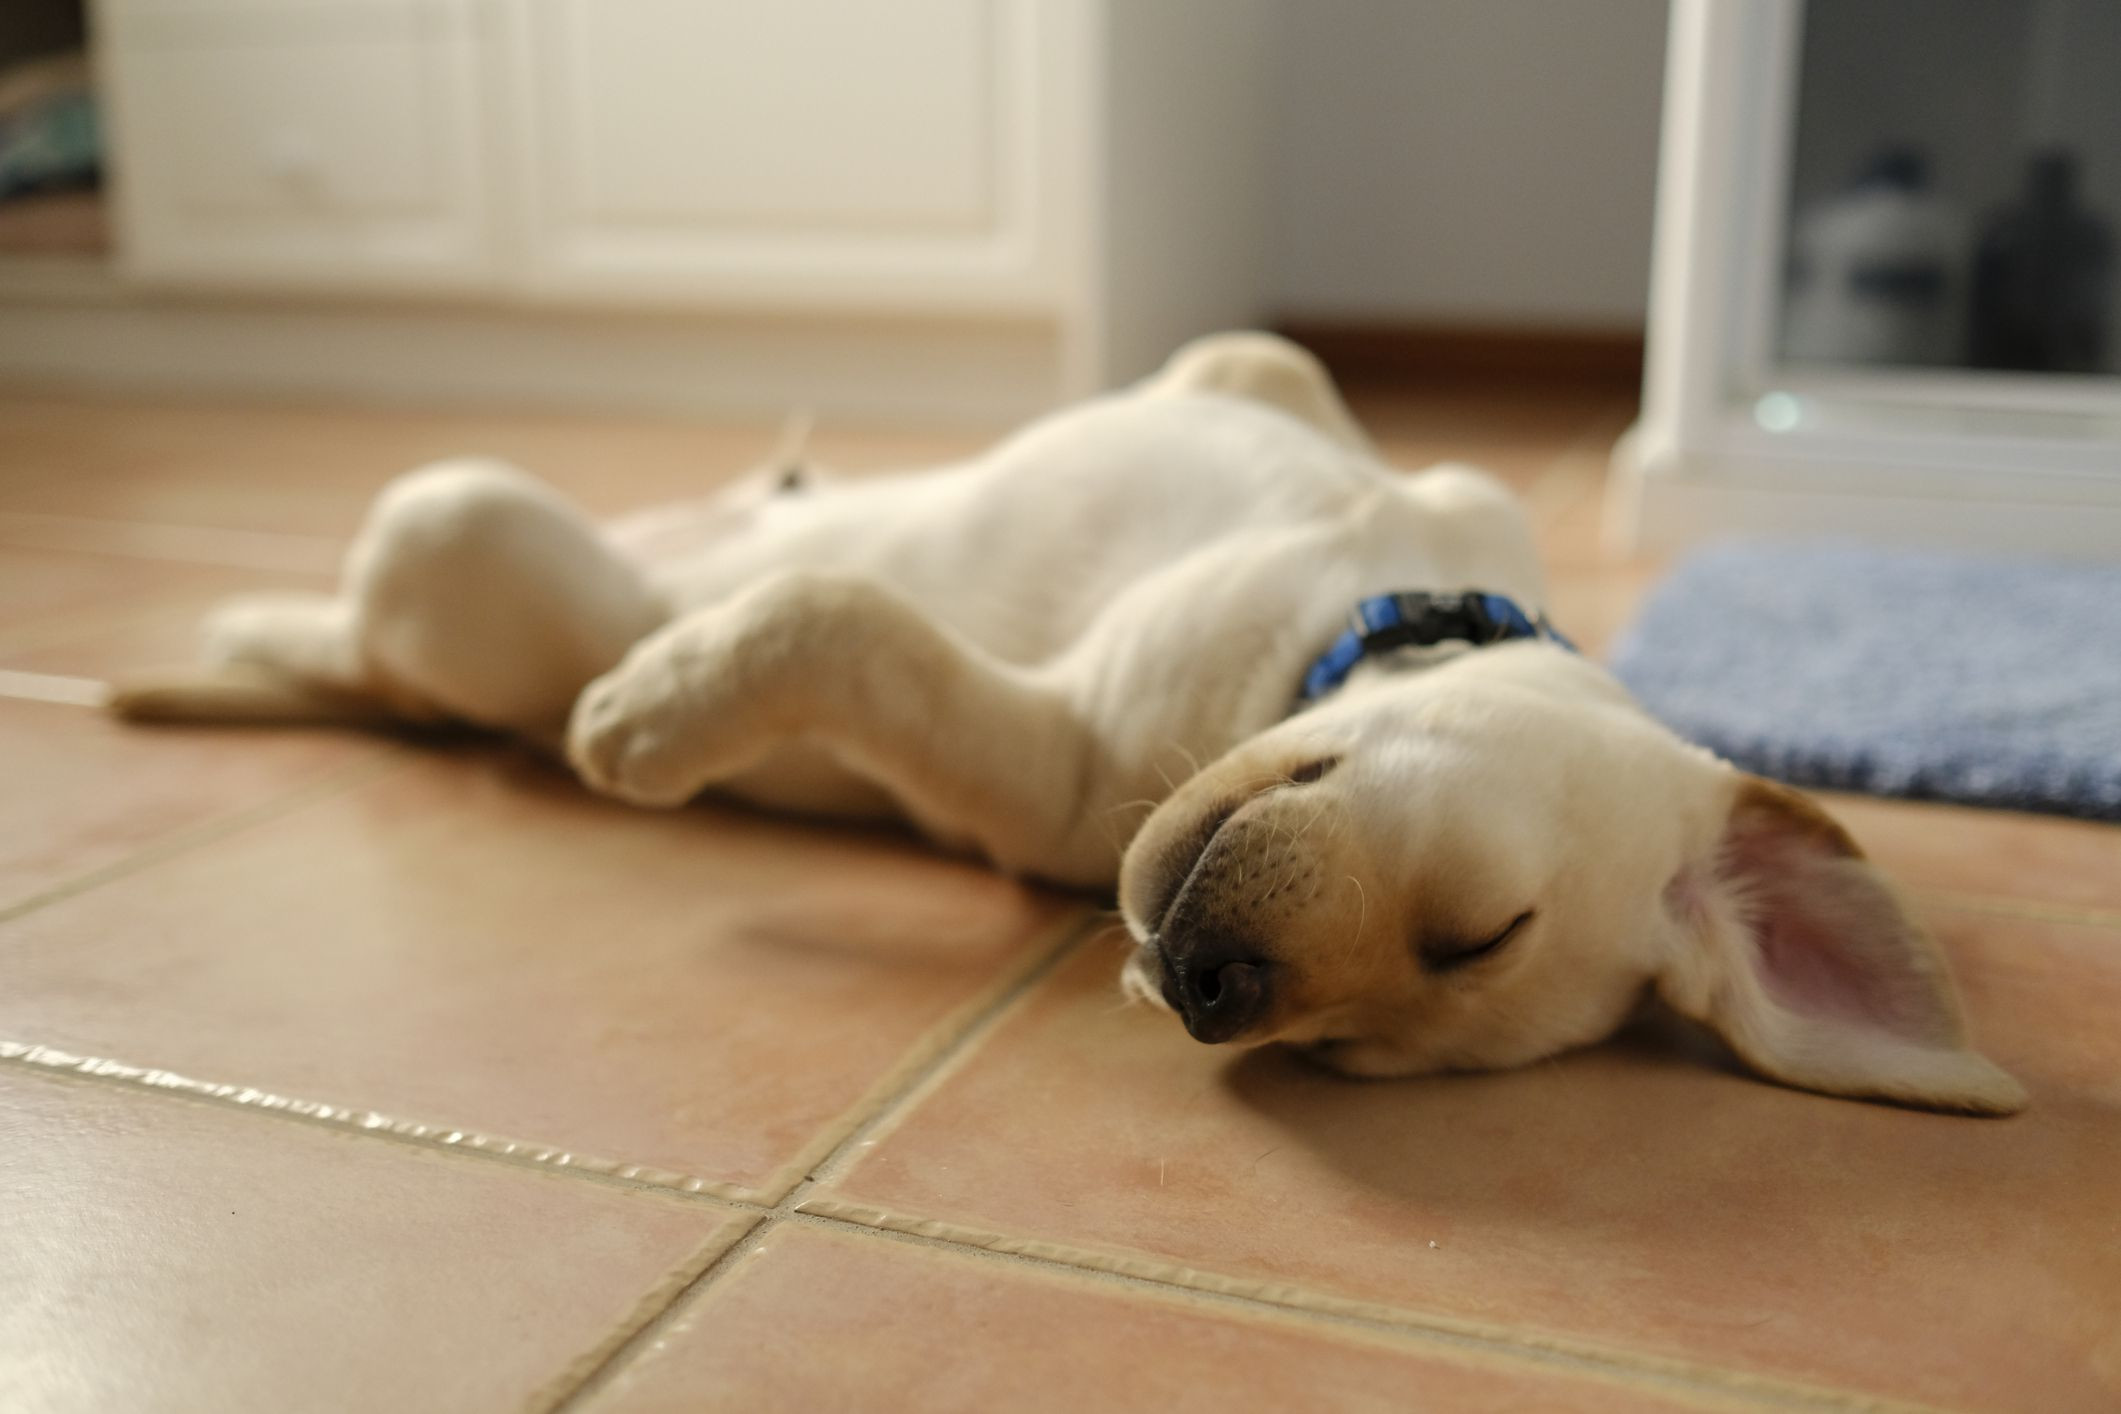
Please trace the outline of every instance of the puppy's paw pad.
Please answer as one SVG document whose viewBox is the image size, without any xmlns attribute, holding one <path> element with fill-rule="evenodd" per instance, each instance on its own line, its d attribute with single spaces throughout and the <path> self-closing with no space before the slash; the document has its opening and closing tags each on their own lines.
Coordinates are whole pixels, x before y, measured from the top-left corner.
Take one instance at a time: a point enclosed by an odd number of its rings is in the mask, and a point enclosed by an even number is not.
<svg viewBox="0 0 2121 1414">
<path fill-rule="evenodd" d="M 592 683 L 578 700 L 569 725 L 567 755 L 581 779 L 595 790 L 636 804 L 664 807 L 682 805 L 698 792 L 696 785 L 674 774 L 669 758 L 670 734 L 659 728 L 652 714 L 639 709 L 623 676 L 615 673 Z"/>
</svg>

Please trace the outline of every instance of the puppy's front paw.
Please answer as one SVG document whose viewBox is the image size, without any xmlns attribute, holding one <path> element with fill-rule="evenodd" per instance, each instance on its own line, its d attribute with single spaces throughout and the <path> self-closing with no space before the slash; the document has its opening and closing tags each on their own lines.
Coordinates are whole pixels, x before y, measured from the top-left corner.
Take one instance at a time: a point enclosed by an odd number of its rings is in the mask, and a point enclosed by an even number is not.
<svg viewBox="0 0 2121 1414">
<path fill-rule="evenodd" d="M 683 805 L 699 792 L 703 784 L 676 759 L 677 730 L 682 724 L 668 693 L 642 681 L 643 674 L 624 665 L 590 683 L 577 700 L 568 725 L 567 755 L 581 779 L 593 789 L 634 804 L 665 808 Z"/>
</svg>

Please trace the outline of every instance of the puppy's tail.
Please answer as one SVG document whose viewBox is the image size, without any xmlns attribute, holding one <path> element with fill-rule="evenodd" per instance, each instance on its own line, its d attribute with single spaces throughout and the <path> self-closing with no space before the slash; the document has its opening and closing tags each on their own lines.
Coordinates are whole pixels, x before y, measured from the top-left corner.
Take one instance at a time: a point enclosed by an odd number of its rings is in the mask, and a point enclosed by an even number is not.
<svg viewBox="0 0 2121 1414">
<path fill-rule="evenodd" d="M 353 609 L 344 601 L 322 595 L 265 595 L 234 599 L 213 610 L 204 626 L 204 665 L 138 676 L 113 684 L 103 702 L 119 718 L 138 723 L 378 727 L 396 723 L 423 724 L 439 721 L 442 715 L 412 693 L 400 691 L 364 663 L 355 638 Z"/>
<path fill-rule="evenodd" d="M 375 697 L 295 679 L 269 670 L 236 663 L 144 675 L 110 685 L 102 705 L 122 720 L 146 724 L 302 725 L 374 728 L 406 720 L 406 714 Z"/>
</svg>

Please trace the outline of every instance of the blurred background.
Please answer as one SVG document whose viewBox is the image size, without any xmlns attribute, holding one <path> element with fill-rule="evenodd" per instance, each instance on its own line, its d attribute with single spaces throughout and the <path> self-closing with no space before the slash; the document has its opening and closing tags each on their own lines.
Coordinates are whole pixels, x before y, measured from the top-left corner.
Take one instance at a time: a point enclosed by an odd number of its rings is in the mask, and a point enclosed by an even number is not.
<svg viewBox="0 0 2121 1414">
<path fill-rule="evenodd" d="M 771 5 L 663 0 L 11 0 L 0 23 L 0 117 L 9 136 L 0 237 L 13 302 L 108 296 L 95 329 L 61 307 L 0 315 L 0 368 L 86 379 L 431 398 L 517 396 L 597 406 L 770 410 L 817 398 L 874 412 L 1010 418 L 1146 371 L 1179 340 L 1211 327 L 1290 324 L 1374 361 L 1409 333 L 1537 334 L 1525 352 L 1628 369 L 1644 323 L 1665 23 L 1664 0 L 1617 0 L 1594 8 L 1520 0 L 1012 4 L 1012 0 L 908 0 L 885 8 L 807 0 Z M 375 359 L 388 327 L 364 316 L 387 304 L 432 354 Z M 1431 362 L 1454 352 L 1433 339 L 1405 350 Z"/>
<path fill-rule="evenodd" d="M 421 405 L 776 417 L 796 408 L 875 421 L 997 427 L 1142 375 L 1185 339 L 1219 327 L 1277 326 L 1363 385 L 1431 389 L 1454 381 L 1641 391 L 1643 417 L 1619 447 L 1607 535 L 1616 552 L 1683 543 L 1741 523 L 2112 557 L 2121 541 L 2121 286 L 2114 269 L 2121 171 L 2121 0 L 1603 0 L 1595 6 L 1544 0 L 902 0 L 889 6 L 794 0 L 11 0 L 0 15 L 0 374 L 26 386 Z"/>
<path fill-rule="evenodd" d="M 1796 124 L 1790 162 L 1790 227 L 1782 347 L 1785 357 L 1898 366 L 1959 366 L 2047 373 L 2110 374 L 2121 370 L 2121 282 L 2114 279 L 2115 216 L 2121 202 L 2121 5 L 2099 2 L 1998 4 L 1985 0 L 1850 0 L 1812 8 L 1801 41 Z"/>
</svg>

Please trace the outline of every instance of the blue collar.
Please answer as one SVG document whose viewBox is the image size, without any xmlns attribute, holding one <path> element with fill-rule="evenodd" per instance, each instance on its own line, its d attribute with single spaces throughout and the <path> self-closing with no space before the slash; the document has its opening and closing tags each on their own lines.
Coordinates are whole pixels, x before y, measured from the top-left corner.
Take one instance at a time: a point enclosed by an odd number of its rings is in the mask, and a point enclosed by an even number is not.
<svg viewBox="0 0 2121 1414">
<path fill-rule="evenodd" d="M 1516 639 L 1548 640 L 1574 653 L 1574 645 L 1553 628 L 1544 615 L 1531 616 L 1506 596 L 1476 591 L 1441 593 L 1406 591 L 1363 599 L 1355 608 L 1348 627 L 1306 672 L 1296 707 L 1307 707 L 1341 686 L 1361 660 L 1401 649 L 1462 641 L 1476 648 Z"/>
</svg>

